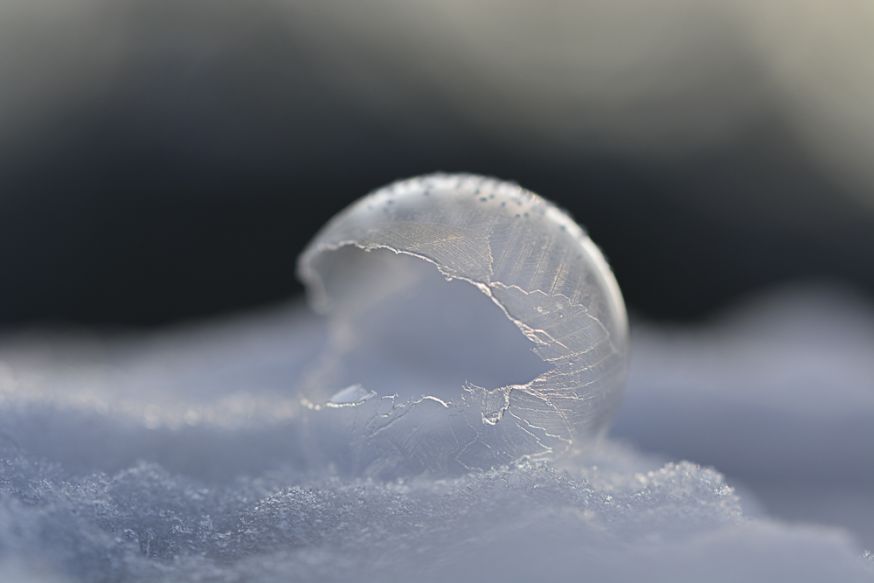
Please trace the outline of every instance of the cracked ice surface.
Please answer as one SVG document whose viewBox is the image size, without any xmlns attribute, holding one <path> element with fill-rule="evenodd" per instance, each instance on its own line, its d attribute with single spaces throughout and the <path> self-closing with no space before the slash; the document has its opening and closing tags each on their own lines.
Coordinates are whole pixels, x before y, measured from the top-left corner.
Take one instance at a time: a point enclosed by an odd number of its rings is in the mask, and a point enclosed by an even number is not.
<svg viewBox="0 0 874 583">
<path fill-rule="evenodd" d="M 307 391 L 315 409 L 331 399 L 331 387 L 341 389 L 337 368 L 355 361 L 348 354 L 372 346 L 372 331 L 377 325 L 394 331 L 421 312 L 434 311 L 433 291 L 449 288 L 434 282 L 439 274 L 449 281 L 463 282 L 492 301 L 478 310 L 498 309 L 529 343 L 528 348 L 542 361 L 540 370 L 503 385 L 454 384 L 447 379 L 436 394 L 413 390 L 406 400 L 377 386 L 367 386 L 384 397 L 362 402 L 354 423 L 359 450 L 353 455 L 376 456 L 382 471 L 430 470 L 449 473 L 560 454 L 588 443 L 602 432 L 620 400 L 627 355 L 627 325 L 622 299 L 612 274 L 598 249 L 571 218 L 540 197 L 515 185 L 478 176 L 437 174 L 398 182 L 366 196 L 337 216 L 319 233 L 300 259 L 300 274 L 310 289 L 314 305 L 332 316 L 331 353 L 335 359 L 314 371 Z M 453 345 L 465 332 L 437 336 L 427 321 L 421 331 L 406 331 L 405 338 L 425 334 L 433 345 Z M 438 302 L 448 313 L 458 313 L 460 303 Z M 470 351 L 484 353 L 488 338 Z M 397 297 L 413 297 L 407 309 Z M 378 310 L 378 322 L 367 321 Z M 516 357 L 512 353 L 503 356 L 505 362 Z M 353 374 L 347 382 L 362 382 Z"/>
</svg>

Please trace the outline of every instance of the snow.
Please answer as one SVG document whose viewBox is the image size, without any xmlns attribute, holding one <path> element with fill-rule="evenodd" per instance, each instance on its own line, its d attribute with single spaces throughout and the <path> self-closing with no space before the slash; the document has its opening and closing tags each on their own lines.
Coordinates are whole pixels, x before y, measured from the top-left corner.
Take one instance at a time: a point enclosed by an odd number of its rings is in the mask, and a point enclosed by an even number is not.
<svg viewBox="0 0 874 583">
<path fill-rule="evenodd" d="M 874 310 L 848 290 L 813 288 L 775 291 L 748 303 L 707 326 L 694 329 L 662 329 L 640 325 L 635 331 L 631 378 L 626 400 L 614 424 L 613 435 L 640 445 L 648 451 L 715 466 L 732 478 L 732 483 L 752 489 L 768 510 L 786 519 L 840 524 L 851 528 L 869 549 L 874 547 L 874 363 Z"/>
<path fill-rule="evenodd" d="M 611 437 L 597 448 L 558 462 L 528 463 L 446 477 L 425 474 L 389 480 L 363 475 L 340 454 L 344 446 L 333 428 L 312 434 L 313 412 L 296 406 L 291 388 L 320 348 L 322 323 L 297 306 L 142 338 L 20 334 L 0 342 L 0 464 L 0 581 L 289 581 L 481 580 L 486 577 L 510 580 L 687 581 L 872 581 L 874 565 L 862 555 L 872 544 L 859 523 L 840 519 L 870 509 L 871 429 L 866 425 L 848 429 L 850 419 L 872 417 L 870 361 L 862 356 L 874 332 L 871 308 L 836 294 L 813 293 L 765 299 L 706 328 L 667 330 L 641 326 L 636 333 L 631 384 Z M 803 514 L 828 503 L 821 495 L 823 482 L 841 492 L 858 492 L 856 512 Z M 772 517 L 769 492 L 797 501 L 777 510 L 791 522 Z M 792 446 L 817 442 L 814 452 Z M 669 458 L 711 463 L 714 469 Z"/>
</svg>

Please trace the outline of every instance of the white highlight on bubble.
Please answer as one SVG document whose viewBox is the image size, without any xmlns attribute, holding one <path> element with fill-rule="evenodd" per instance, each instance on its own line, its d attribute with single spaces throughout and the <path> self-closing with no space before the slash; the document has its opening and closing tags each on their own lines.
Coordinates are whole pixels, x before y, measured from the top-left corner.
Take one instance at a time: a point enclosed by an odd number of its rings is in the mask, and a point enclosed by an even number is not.
<svg viewBox="0 0 874 583">
<path fill-rule="evenodd" d="M 329 221 L 300 257 L 298 267 L 313 306 L 330 317 L 331 340 L 322 360 L 314 365 L 304 388 L 305 400 L 321 413 L 342 388 L 359 383 L 380 397 L 353 401 L 351 407 L 332 407 L 351 432 L 359 464 L 378 463 L 380 470 L 454 472 L 558 455 L 590 442 L 603 431 L 622 394 L 628 349 L 627 318 L 618 286 L 600 251 L 571 217 L 539 196 L 516 185 L 474 175 L 438 174 L 396 182 L 361 199 Z M 494 369 L 533 371 L 514 342 L 519 339 L 536 357 L 538 369 L 528 377 L 493 385 L 448 380 L 460 370 L 488 378 Z M 424 351 L 440 365 L 429 371 L 416 370 L 417 354 Z M 470 290 L 478 290 L 488 301 L 472 299 Z M 379 386 L 380 379 L 392 379 L 393 387 Z M 459 313 L 464 315 L 461 324 L 451 322 Z"/>
</svg>

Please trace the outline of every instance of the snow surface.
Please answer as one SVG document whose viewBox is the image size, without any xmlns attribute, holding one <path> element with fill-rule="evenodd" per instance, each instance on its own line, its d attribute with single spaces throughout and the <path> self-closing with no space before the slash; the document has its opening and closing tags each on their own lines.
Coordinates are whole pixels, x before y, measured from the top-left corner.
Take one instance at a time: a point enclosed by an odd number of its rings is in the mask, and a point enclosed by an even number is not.
<svg viewBox="0 0 874 583">
<path fill-rule="evenodd" d="M 636 330 L 630 383 L 625 402 L 614 423 L 612 435 L 639 445 L 644 450 L 717 467 L 737 485 L 752 489 L 768 511 L 786 519 L 839 524 L 852 529 L 867 548 L 874 548 L 874 316 L 873 308 L 846 291 L 813 288 L 777 291 L 757 299 L 703 328 L 671 330 L 640 326 Z"/>
<path fill-rule="evenodd" d="M 812 293 L 768 297 L 705 328 L 668 330 L 641 325 L 634 330 L 632 380 L 609 440 L 560 464 L 524 464 L 448 477 L 425 474 L 390 480 L 361 473 L 346 454 L 341 431 L 299 405 L 293 388 L 326 339 L 322 323 L 298 306 L 142 337 L 90 337 L 80 334 L 21 333 L 4 338 L 0 350 L 0 581 L 427 581 L 496 579 L 510 581 L 874 581 L 874 563 L 863 551 L 874 546 L 869 524 L 874 480 L 874 402 L 874 373 L 870 355 L 874 340 L 874 311 L 838 293 Z"/>
</svg>

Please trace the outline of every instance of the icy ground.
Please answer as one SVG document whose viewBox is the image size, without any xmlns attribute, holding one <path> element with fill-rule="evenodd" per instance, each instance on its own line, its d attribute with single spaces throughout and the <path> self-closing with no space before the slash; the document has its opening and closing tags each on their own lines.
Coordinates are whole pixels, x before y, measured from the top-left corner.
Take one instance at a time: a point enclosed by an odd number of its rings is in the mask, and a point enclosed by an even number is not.
<svg viewBox="0 0 874 583">
<path fill-rule="evenodd" d="M 633 364 L 629 390 L 609 438 L 598 448 L 556 465 L 532 464 L 439 479 L 425 475 L 390 481 L 360 475 L 339 456 L 329 428 L 313 427 L 315 417 L 300 408 L 292 388 L 324 338 L 320 323 L 300 306 L 144 337 L 105 338 L 39 333 L 9 335 L 0 342 L 0 581 L 485 581 L 874 581 L 874 562 L 866 554 L 874 539 L 874 310 L 836 292 L 811 291 L 763 298 L 703 328 L 669 330 L 640 324 L 633 329 Z"/>
</svg>

